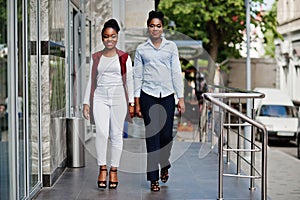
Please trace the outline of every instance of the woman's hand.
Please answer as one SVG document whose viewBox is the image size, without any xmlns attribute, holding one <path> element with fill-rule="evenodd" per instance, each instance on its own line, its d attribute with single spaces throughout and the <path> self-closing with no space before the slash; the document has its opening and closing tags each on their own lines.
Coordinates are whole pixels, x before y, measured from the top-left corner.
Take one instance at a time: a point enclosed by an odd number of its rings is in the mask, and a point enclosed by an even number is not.
<svg viewBox="0 0 300 200">
<path fill-rule="evenodd" d="M 136 97 L 135 98 L 135 112 L 136 116 L 142 118 L 143 117 L 141 113 L 140 106 L 140 98 Z"/>
<path fill-rule="evenodd" d="M 129 109 L 130 117 L 133 118 L 135 113 L 134 110 L 135 112 L 135 107 L 134 103 L 129 103 Z"/>
<path fill-rule="evenodd" d="M 179 113 L 182 114 L 185 112 L 185 107 L 184 98 L 179 98 L 178 105 L 177 103 L 177 108 Z"/>
<path fill-rule="evenodd" d="M 88 120 L 90 119 L 90 114 L 89 116 L 90 110 L 90 109 L 89 105 L 85 104 L 83 106 L 83 117 Z"/>
</svg>

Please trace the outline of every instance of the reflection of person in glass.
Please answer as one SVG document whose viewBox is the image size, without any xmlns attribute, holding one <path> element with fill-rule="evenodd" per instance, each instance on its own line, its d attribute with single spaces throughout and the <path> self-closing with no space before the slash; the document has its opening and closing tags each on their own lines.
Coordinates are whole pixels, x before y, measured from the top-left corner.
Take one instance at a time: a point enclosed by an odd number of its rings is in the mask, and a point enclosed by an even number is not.
<svg viewBox="0 0 300 200">
<path fill-rule="evenodd" d="M 161 169 L 160 176 L 162 182 L 167 182 L 169 175 L 168 170 L 171 166 L 169 161 L 173 138 L 172 130 L 174 117 L 175 106 L 174 91 L 179 99 L 177 106 L 179 112 L 183 113 L 185 109 L 183 94 L 183 84 L 181 68 L 178 55 L 178 50 L 175 43 L 162 37 L 163 31 L 163 14 L 158 11 L 150 11 L 147 22 L 149 38 L 145 43 L 139 45 L 136 51 L 134 63 L 135 109 L 138 117 L 143 117 L 146 130 L 147 164 L 147 180 L 151 182 L 151 191 L 160 191 L 159 181 L 159 164 Z"/>
<path fill-rule="evenodd" d="M 7 120 L 6 105 L 4 104 L 0 104 L 0 142 L 2 139 L 2 135 L 5 130 L 6 132 L 8 128 L 7 124 Z"/>
<path fill-rule="evenodd" d="M 107 186 L 106 178 L 108 174 L 107 169 L 107 163 L 106 158 L 107 154 L 108 138 L 110 135 L 111 147 L 111 157 L 109 177 L 109 189 L 114 189 L 118 186 L 117 168 L 119 165 L 123 144 L 123 128 L 126 115 L 130 114 L 131 118 L 134 113 L 134 108 L 132 68 L 132 62 L 128 54 L 117 49 L 116 45 L 118 41 L 118 33 L 120 29 L 116 20 L 110 18 L 104 25 L 102 32 L 102 41 L 105 47 L 104 49 L 93 54 L 91 62 L 90 76 L 86 90 L 84 100 L 83 115 L 86 119 L 90 119 L 91 123 L 96 125 L 96 138 L 95 142 L 97 158 L 97 162 L 99 166 L 98 184 L 98 188 L 106 188 Z M 128 105 L 129 106 L 129 114 L 128 112 Z"/>
<path fill-rule="evenodd" d="M 20 92 L 17 98 L 17 109 L 19 118 L 20 118 L 24 115 L 22 115 L 23 105 L 23 99 L 21 94 Z M 8 106 L 8 102 L 9 104 L 8 99 L 8 98 L 5 99 L 6 109 Z"/>
<path fill-rule="evenodd" d="M 5 113 L 6 111 L 6 105 L 4 104 L 0 104 L 0 113 Z"/>
</svg>

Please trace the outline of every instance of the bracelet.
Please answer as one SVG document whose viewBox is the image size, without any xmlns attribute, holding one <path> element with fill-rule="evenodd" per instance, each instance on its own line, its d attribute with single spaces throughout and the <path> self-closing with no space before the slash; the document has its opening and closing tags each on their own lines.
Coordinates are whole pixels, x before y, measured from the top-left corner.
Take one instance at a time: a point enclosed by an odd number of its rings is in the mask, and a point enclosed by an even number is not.
<svg viewBox="0 0 300 200">
<path fill-rule="evenodd" d="M 129 103 L 129 106 L 134 107 L 136 105 L 133 103 Z"/>
</svg>

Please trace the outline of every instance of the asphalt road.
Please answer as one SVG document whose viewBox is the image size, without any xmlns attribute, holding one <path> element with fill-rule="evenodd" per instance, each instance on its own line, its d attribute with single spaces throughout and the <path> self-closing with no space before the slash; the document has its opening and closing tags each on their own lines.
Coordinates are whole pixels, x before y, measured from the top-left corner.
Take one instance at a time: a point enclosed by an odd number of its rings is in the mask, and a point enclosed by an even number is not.
<svg viewBox="0 0 300 200">
<path fill-rule="evenodd" d="M 297 147 L 295 142 L 289 142 L 289 143 L 278 141 L 271 141 L 269 142 L 269 146 L 271 149 L 275 149 L 283 152 L 287 154 L 292 157 L 297 158 Z"/>
</svg>

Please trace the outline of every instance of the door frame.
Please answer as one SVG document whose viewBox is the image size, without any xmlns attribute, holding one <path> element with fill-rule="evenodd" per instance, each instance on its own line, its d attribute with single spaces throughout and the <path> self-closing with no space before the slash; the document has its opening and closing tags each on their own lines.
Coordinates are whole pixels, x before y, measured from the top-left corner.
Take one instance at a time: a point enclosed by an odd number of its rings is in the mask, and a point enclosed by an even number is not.
<svg viewBox="0 0 300 200">
<path fill-rule="evenodd" d="M 26 199 L 31 199 L 42 187 L 42 182 L 41 177 L 42 172 L 41 139 L 41 86 L 40 69 L 41 63 L 40 33 L 38 31 L 37 35 L 36 50 L 38 73 L 37 86 L 38 84 L 38 96 L 37 98 L 39 110 L 38 117 L 38 180 L 36 185 L 30 188 L 30 180 L 29 161 L 30 157 L 29 144 L 29 131 L 28 127 L 29 119 L 28 111 L 29 106 L 28 99 L 28 31 L 28 15 L 27 17 L 28 0 L 24 1 L 20 4 L 18 4 L 19 0 L 7 0 L 8 6 L 8 65 L 8 70 L 7 74 L 8 78 L 8 101 L 9 103 L 7 107 L 9 115 L 8 116 L 8 129 L 9 137 L 8 141 L 9 165 L 9 194 L 11 200 L 16 200 L 21 198 Z M 23 106 L 23 119 L 22 124 L 19 124 L 17 107 L 18 87 L 18 82 L 23 80 L 23 89 L 22 87 L 24 97 Z M 22 49 L 19 49 L 22 53 L 22 59 L 23 76 L 19 81 L 18 72 L 19 64 L 18 60 L 18 42 L 19 40 L 23 41 L 22 45 Z M 24 144 L 23 148 L 24 152 L 24 162 L 20 163 L 19 161 L 20 157 L 20 152 L 19 131 L 22 125 L 23 126 Z M 21 11 L 22 19 L 22 30 L 21 38 L 18 38 L 18 14 L 18 6 L 22 7 Z M 37 29 L 39 31 L 40 17 L 40 0 L 36 0 L 37 10 L 36 21 L 37 19 Z M 20 184 L 19 170 L 21 166 L 23 164 L 24 174 L 23 184 Z M 20 185 L 24 185 L 24 196 L 20 197 L 20 193 L 19 191 Z"/>
</svg>

